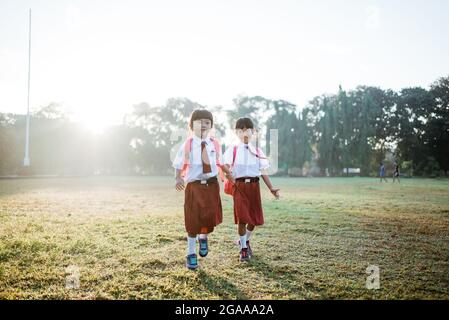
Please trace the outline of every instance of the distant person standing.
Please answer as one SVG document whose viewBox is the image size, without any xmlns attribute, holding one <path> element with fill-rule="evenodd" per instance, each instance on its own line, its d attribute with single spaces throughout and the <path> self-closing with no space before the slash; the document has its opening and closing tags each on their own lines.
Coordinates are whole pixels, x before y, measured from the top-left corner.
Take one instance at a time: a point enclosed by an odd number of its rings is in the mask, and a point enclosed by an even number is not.
<svg viewBox="0 0 449 320">
<path fill-rule="evenodd" d="M 385 182 L 387 182 L 387 180 L 385 176 L 386 176 L 386 171 L 385 166 L 381 161 L 380 166 L 380 172 L 379 170 L 380 181 L 381 183 L 384 179 Z"/>
<path fill-rule="evenodd" d="M 393 182 L 394 184 L 396 177 L 398 181 L 398 183 L 400 183 L 400 179 L 399 166 L 397 162 L 395 162 L 394 165 Z"/>
</svg>

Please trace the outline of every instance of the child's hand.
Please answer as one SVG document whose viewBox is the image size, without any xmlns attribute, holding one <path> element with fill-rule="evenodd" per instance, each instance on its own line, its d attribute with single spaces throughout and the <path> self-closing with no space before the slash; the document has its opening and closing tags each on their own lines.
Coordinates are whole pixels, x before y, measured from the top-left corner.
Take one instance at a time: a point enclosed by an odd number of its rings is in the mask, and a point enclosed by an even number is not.
<svg viewBox="0 0 449 320">
<path fill-rule="evenodd" d="M 184 180 L 181 178 L 176 178 L 176 183 L 175 187 L 177 191 L 181 191 L 185 189 Z"/>
<path fill-rule="evenodd" d="M 234 184 L 235 184 L 235 178 L 231 175 L 233 174 L 226 174 L 226 178 Z"/>
<path fill-rule="evenodd" d="M 280 189 L 271 188 L 270 191 L 277 200 L 280 198 L 280 192 L 279 194 Z"/>
</svg>

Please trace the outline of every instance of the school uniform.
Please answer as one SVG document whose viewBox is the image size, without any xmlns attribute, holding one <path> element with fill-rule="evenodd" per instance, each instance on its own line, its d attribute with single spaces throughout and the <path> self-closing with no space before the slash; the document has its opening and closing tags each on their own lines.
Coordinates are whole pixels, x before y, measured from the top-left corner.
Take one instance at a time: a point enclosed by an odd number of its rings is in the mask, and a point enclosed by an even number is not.
<svg viewBox="0 0 449 320">
<path fill-rule="evenodd" d="M 212 138 L 201 139 L 194 135 L 191 141 L 191 146 L 185 146 L 190 141 L 188 140 L 182 144 L 173 162 L 173 167 L 181 171 L 186 163 L 189 166 L 184 179 L 187 184 L 185 190 L 184 209 L 185 227 L 187 232 L 191 234 L 203 234 L 212 232 L 214 227 L 222 223 L 222 209 L 218 179 L 217 154 Z M 211 166 L 208 168 L 203 164 L 202 149 L 207 155 Z M 218 153 L 219 160 L 221 163 L 221 156 L 220 151 Z M 188 153 L 186 157 L 186 149 Z"/>
<path fill-rule="evenodd" d="M 253 145 L 240 142 L 236 147 L 235 159 L 233 161 L 234 155 L 234 146 L 229 147 L 224 154 L 224 164 L 231 166 L 232 174 L 236 181 L 234 188 L 234 193 L 233 197 L 234 203 L 234 220 L 235 224 L 247 224 L 259 226 L 264 224 L 263 210 L 261 200 L 259 178 L 261 175 L 261 170 L 265 170 L 269 168 L 269 163 L 264 153 L 259 148 L 259 154 Z M 256 156 L 258 153 L 259 157 Z"/>
</svg>

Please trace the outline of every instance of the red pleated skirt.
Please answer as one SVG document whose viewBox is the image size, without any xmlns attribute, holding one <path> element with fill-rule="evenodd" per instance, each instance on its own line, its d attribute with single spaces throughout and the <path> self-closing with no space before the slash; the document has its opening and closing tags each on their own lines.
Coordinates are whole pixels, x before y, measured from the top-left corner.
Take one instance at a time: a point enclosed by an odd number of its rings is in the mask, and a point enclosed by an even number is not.
<svg viewBox="0 0 449 320">
<path fill-rule="evenodd" d="M 252 182 L 248 183 L 242 182 L 237 181 L 234 189 L 234 193 L 233 197 L 234 201 L 234 218 L 235 224 L 248 224 L 256 226 L 260 226 L 264 224 L 264 221 L 259 182 Z"/>
<path fill-rule="evenodd" d="M 184 214 L 185 222 L 185 228 L 188 233 L 192 234 L 209 233 L 213 231 L 214 227 L 222 223 L 222 208 L 220 194 L 220 188 L 218 182 L 214 182 L 203 185 L 199 183 L 188 183 L 185 190 Z"/>
</svg>

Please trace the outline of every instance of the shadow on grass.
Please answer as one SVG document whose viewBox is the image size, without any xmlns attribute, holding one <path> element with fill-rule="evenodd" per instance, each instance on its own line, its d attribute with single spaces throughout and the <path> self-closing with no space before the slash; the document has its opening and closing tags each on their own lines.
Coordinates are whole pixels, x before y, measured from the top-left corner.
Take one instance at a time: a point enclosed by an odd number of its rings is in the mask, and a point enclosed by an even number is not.
<svg viewBox="0 0 449 320">
<path fill-rule="evenodd" d="M 294 268 L 290 266 L 286 265 L 276 266 L 275 265 L 266 263 L 262 258 L 257 257 L 253 257 L 249 263 L 247 264 L 247 268 L 257 272 L 264 277 L 275 281 L 280 287 L 285 294 L 291 294 L 298 298 L 302 295 L 304 295 L 304 288 L 302 283 L 298 283 L 298 279 L 293 276 L 294 273 L 299 271 Z M 283 299 L 281 296 L 279 299 Z"/>
<path fill-rule="evenodd" d="M 223 277 L 214 275 L 212 276 L 208 274 L 203 270 L 198 270 L 198 278 L 201 282 L 201 285 L 207 290 L 213 294 L 218 295 L 222 299 L 248 299 L 248 297 L 238 288 L 235 285 L 224 278 Z"/>
</svg>

